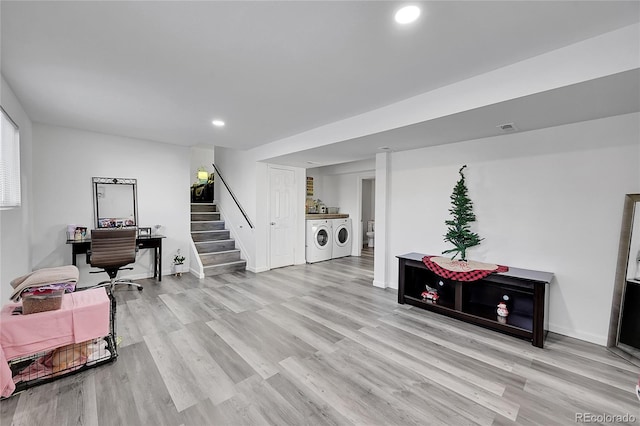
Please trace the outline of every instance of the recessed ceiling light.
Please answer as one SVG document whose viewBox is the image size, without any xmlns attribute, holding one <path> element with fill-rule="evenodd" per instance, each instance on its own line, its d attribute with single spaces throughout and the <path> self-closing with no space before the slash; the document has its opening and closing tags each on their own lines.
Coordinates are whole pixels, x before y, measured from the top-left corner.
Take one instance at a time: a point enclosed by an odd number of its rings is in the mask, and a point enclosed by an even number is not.
<svg viewBox="0 0 640 426">
<path fill-rule="evenodd" d="M 419 17 L 421 12 L 417 6 L 410 5 L 412 6 L 406 6 L 398 10 L 395 15 L 395 19 L 397 23 L 403 24 L 407 24 L 415 21 Z"/>
<path fill-rule="evenodd" d="M 217 127 L 223 127 L 225 124 L 225 122 L 221 120 L 217 119 L 216 119 L 212 121 L 212 124 Z"/>
</svg>

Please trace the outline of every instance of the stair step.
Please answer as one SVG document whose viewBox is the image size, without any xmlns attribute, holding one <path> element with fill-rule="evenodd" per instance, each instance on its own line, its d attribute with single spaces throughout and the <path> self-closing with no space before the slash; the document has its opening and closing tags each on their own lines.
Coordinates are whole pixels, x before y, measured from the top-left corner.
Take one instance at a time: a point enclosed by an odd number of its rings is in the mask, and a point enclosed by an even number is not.
<svg viewBox="0 0 640 426">
<path fill-rule="evenodd" d="M 198 253 L 202 254 L 207 253 L 211 253 L 223 251 L 234 250 L 235 248 L 235 242 L 232 238 L 227 240 L 222 240 L 199 242 L 194 242 Z"/>
<path fill-rule="evenodd" d="M 238 271 L 242 270 L 246 270 L 246 260 L 240 260 L 238 261 L 230 262 L 221 264 L 213 265 L 204 267 L 204 272 L 205 276 L 209 276 Z"/>
<path fill-rule="evenodd" d="M 191 236 L 202 263 L 205 276 L 209 276 L 246 270 L 246 260 L 240 259 L 241 253 L 235 246 L 235 241 L 230 238 L 230 231 L 225 228 L 225 223 L 222 219 L 215 200 L 213 203 L 191 203 Z"/>
<path fill-rule="evenodd" d="M 203 266 L 209 266 L 227 263 L 240 260 L 240 249 L 235 249 L 233 250 L 222 251 L 211 253 L 201 253 L 200 256 Z"/>
<path fill-rule="evenodd" d="M 220 220 L 220 212 L 198 212 L 194 213 L 191 213 L 191 220 L 192 222 L 199 221 L 216 221 Z"/>
<path fill-rule="evenodd" d="M 230 237 L 230 230 L 222 230 L 200 231 L 191 232 L 192 238 L 194 242 L 200 242 L 218 240 L 228 240 Z"/>
<path fill-rule="evenodd" d="M 225 222 L 222 220 L 216 220 L 212 221 L 197 221 L 191 222 L 191 231 L 202 231 L 219 230 L 223 230 L 225 227 Z"/>
<path fill-rule="evenodd" d="M 192 203 L 191 206 L 191 212 L 218 212 L 217 206 L 214 202 L 213 204 L 209 203 Z"/>
</svg>

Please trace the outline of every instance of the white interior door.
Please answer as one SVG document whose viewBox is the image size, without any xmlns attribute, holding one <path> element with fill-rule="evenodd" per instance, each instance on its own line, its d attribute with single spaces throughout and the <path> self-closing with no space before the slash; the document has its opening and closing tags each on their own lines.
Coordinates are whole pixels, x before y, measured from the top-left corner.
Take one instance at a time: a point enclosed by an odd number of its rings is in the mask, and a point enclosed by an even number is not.
<svg viewBox="0 0 640 426">
<path fill-rule="evenodd" d="M 270 267 L 275 268 L 286 266 L 294 264 L 294 251 L 295 229 L 296 213 L 295 204 L 295 176 L 293 170 L 270 167 L 269 172 L 270 194 Z"/>
</svg>

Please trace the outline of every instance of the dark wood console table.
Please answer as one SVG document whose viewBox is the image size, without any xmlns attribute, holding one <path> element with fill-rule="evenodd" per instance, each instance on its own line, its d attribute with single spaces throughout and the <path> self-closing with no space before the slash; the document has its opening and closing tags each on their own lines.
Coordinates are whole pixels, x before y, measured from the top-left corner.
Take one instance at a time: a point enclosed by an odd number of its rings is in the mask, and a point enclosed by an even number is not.
<svg viewBox="0 0 640 426">
<path fill-rule="evenodd" d="M 409 304 L 507 334 L 532 341 L 533 346 L 542 348 L 548 322 L 546 312 L 548 305 L 548 293 L 547 288 L 553 277 L 553 273 L 515 268 L 510 267 L 508 272 L 494 273 L 480 280 L 471 282 L 463 282 L 442 278 L 427 268 L 422 261 L 424 254 L 410 253 L 399 256 L 398 304 Z M 438 289 L 439 298 L 437 302 L 426 301 L 420 296 L 426 285 Z M 496 312 L 497 304 L 502 301 L 504 295 L 508 296 L 509 315 L 505 318 L 498 317 Z"/>
<path fill-rule="evenodd" d="M 136 242 L 139 249 L 153 249 L 154 277 L 160 282 L 162 278 L 162 239 L 166 237 L 162 235 L 154 235 L 150 236 L 139 236 L 136 238 Z M 72 245 L 72 264 L 76 265 L 77 260 L 76 258 L 78 254 L 86 254 L 90 248 L 91 244 L 91 238 L 86 238 L 81 240 L 67 240 L 66 243 Z M 89 259 L 87 258 L 85 263 L 90 264 Z"/>
</svg>

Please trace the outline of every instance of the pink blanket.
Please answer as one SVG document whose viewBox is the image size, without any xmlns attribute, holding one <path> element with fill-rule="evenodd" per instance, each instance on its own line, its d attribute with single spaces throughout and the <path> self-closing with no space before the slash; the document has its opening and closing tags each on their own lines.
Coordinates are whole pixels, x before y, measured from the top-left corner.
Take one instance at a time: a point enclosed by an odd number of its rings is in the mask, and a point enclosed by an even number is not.
<svg viewBox="0 0 640 426">
<path fill-rule="evenodd" d="M 0 312 L 0 395 L 9 397 L 15 388 L 7 361 L 16 358 L 74 343 L 78 343 L 104 336 L 109 334 L 109 315 L 110 311 L 109 300 L 104 288 L 98 288 L 63 295 L 62 307 L 58 310 L 26 315 L 10 315 L 14 308 L 20 304 L 11 303 L 4 306 Z"/>
</svg>

